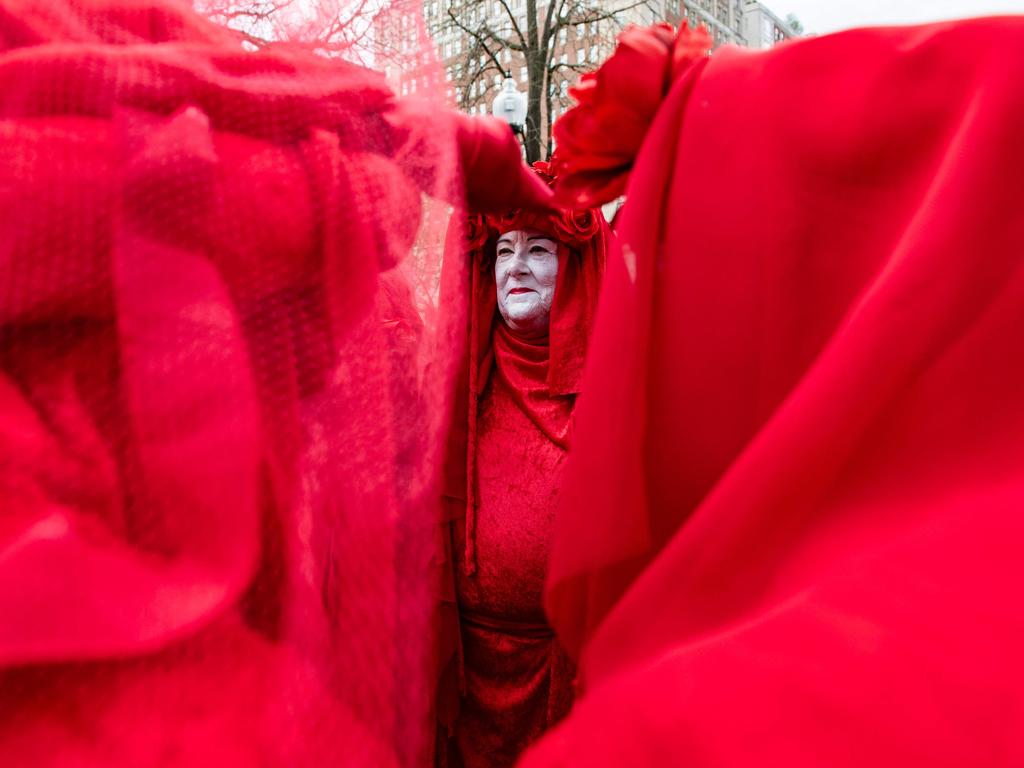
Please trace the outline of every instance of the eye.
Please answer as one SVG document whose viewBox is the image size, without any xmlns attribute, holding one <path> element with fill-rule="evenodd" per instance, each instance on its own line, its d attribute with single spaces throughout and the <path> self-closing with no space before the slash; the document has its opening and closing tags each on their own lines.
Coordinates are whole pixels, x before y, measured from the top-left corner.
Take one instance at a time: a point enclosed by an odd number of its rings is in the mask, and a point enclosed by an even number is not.
<svg viewBox="0 0 1024 768">
<path fill-rule="evenodd" d="M 536 244 L 531 247 L 530 252 L 533 254 L 544 254 L 549 255 L 553 253 L 553 249 L 546 245 Z"/>
<path fill-rule="evenodd" d="M 500 257 L 512 255 L 513 251 L 510 247 L 499 247 L 497 251 L 497 256 Z"/>
</svg>

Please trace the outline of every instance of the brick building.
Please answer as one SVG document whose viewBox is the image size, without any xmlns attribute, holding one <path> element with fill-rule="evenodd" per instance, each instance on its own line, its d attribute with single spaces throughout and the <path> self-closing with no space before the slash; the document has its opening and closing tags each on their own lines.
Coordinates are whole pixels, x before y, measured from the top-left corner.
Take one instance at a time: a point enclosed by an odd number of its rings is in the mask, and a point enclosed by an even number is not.
<svg viewBox="0 0 1024 768">
<path fill-rule="evenodd" d="M 379 40 L 388 40 L 399 55 L 381 63 L 397 91 L 405 96 L 444 87 L 451 103 L 472 114 L 488 114 L 507 73 L 522 92 L 528 89 L 528 68 L 523 53 L 495 42 L 496 37 L 515 40 L 518 30 L 527 33 L 527 0 L 424 0 L 422 19 L 412 4 L 407 14 L 400 13 L 400 4 L 386 15 L 390 27 L 376 30 Z M 677 25 L 685 21 L 708 28 L 716 46 L 727 44 L 763 49 L 795 35 L 788 25 L 759 0 L 570 0 L 556 7 L 567 9 L 565 18 L 553 20 L 546 60 L 539 65 L 546 67 L 540 126 L 534 126 L 546 139 L 550 124 L 573 104 L 567 90 L 583 72 L 597 68 L 613 50 L 618 33 L 630 24 L 644 25 L 663 20 Z M 402 44 L 422 24 L 435 42 L 439 65 L 402 57 Z M 542 27 L 548 11 L 547 2 L 536 0 L 538 27 Z"/>
</svg>

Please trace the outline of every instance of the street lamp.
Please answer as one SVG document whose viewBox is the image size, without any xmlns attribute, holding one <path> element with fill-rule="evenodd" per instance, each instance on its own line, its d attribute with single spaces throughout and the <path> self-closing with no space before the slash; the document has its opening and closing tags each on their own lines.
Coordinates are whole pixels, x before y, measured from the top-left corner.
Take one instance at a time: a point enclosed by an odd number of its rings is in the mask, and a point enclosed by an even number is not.
<svg viewBox="0 0 1024 768">
<path fill-rule="evenodd" d="M 501 90 L 492 105 L 492 114 L 508 123 L 511 127 L 514 133 L 520 134 L 524 133 L 527 113 L 527 96 L 517 89 L 515 80 L 511 77 L 510 73 L 506 73 Z"/>
</svg>

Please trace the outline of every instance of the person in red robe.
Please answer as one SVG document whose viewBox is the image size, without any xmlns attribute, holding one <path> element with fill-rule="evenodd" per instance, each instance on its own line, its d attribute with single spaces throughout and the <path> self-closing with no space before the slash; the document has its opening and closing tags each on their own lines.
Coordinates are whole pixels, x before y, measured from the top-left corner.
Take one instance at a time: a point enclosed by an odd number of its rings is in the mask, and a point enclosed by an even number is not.
<svg viewBox="0 0 1024 768">
<path fill-rule="evenodd" d="M 540 215 L 518 210 L 502 216 L 474 217 L 468 248 L 452 247 L 450 258 L 464 261 L 468 249 L 470 310 L 468 356 L 451 444 L 447 494 L 455 524 L 450 528 L 454 575 L 452 601 L 457 603 L 461 693 L 453 740 L 443 761 L 456 766 L 508 766 L 551 725 L 563 717 L 572 703 L 574 670 L 547 622 L 541 602 L 562 468 L 571 440 L 574 409 L 604 262 L 608 228 L 597 209 L 576 214 L 562 210 Z M 533 166 L 542 179 L 551 180 L 546 162 Z"/>
<path fill-rule="evenodd" d="M 559 637 L 579 661 L 583 694 L 570 717 L 522 761 L 529 768 L 560 766 L 982 766 L 1007 768 L 1024 762 L 1024 617 L 1020 563 L 1024 560 L 1024 143 L 1023 16 L 899 28 L 855 30 L 752 52 L 724 49 L 707 58 L 705 35 L 662 28 L 628 32 L 615 56 L 577 90 L 580 105 L 556 126 L 566 199 L 588 207 L 625 188 L 626 196 L 592 341 L 575 436 L 560 497 L 546 603 Z"/>
</svg>

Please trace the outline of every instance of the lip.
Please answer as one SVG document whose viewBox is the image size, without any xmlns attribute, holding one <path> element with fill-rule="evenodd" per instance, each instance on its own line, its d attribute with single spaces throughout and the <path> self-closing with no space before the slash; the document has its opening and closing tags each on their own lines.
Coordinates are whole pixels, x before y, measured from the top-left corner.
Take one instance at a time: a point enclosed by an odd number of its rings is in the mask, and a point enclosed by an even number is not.
<svg viewBox="0 0 1024 768">
<path fill-rule="evenodd" d="M 518 288 L 513 288 L 508 291 L 508 295 L 514 295 L 526 293 L 531 292 L 536 292 L 532 289 L 521 287 L 516 287 Z"/>
</svg>

